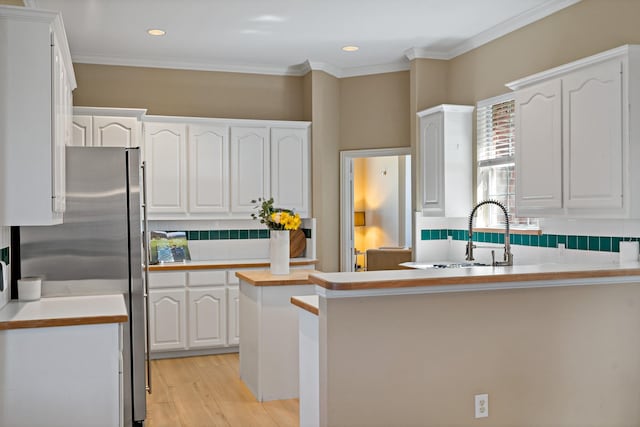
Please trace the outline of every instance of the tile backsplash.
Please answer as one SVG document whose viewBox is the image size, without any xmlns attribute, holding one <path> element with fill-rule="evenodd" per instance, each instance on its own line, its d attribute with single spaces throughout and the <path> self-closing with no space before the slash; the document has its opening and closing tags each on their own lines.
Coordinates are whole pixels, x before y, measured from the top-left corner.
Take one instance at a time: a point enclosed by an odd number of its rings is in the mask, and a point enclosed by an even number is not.
<svg viewBox="0 0 640 427">
<path fill-rule="evenodd" d="M 223 229 L 221 230 L 191 230 L 185 231 L 189 241 L 206 240 L 236 240 L 259 239 L 269 239 L 270 235 L 270 230 L 266 229 Z M 303 228 L 302 230 L 305 234 L 306 238 L 311 238 L 312 230 Z M 183 231 L 181 230 L 166 230 L 169 231 Z"/>
<path fill-rule="evenodd" d="M 523 234 L 510 234 L 509 236 L 511 245 L 518 245 L 545 248 L 557 248 L 559 244 L 563 244 L 566 249 L 576 250 L 610 252 L 619 252 L 619 243 L 622 241 L 640 241 L 640 237 L 606 236 L 601 236 L 550 234 L 533 235 Z M 420 232 L 420 240 L 424 241 L 437 240 L 445 240 L 447 239 L 467 241 L 468 231 L 463 229 L 422 229 Z M 473 232 L 473 241 L 477 243 L 489 243 L 504 244 L 504 233 L 490 232 Z"/>
<path fill-rule="evenodd" d="M 189 245 L 189 249 L 192 260 L 251 259 L 267 259 L 269 254 L 269 243 L 270 231 L 256 221 L 252 220 L 239 220 L 195 220 L 149 221 L 149 230 L 176 231 L 185 232 Z M 303 231 L 307 239 L 306 249 L 302 257 L 315 258 L 315 219 L 303 219 L 301 230 Z"/>
</svg>

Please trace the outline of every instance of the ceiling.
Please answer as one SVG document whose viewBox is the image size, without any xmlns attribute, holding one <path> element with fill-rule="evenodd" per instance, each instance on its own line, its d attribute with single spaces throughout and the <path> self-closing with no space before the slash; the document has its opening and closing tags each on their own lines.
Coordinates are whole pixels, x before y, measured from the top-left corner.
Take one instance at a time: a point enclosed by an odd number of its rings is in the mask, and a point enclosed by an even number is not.
<svg viewBox="0 0 640 427">
<path fill-rule="evenodd" d="M 293 75 L 302 75 L 310 69 L 320 69 L 339 77 L 387 72 L 408 69 L 410 59 L 419 58 L 449 59 L 575 3 L 580 0 L 181 0 L 25 0 L 26 6 L 61 11 L 74 62 Z M 167 32 L 163 37 L 150 37 L 145 31 L 159 27 Z M 357 52 L 345 52 L 340 49 L 346 45 L 360 46 Z"/>
</svg>

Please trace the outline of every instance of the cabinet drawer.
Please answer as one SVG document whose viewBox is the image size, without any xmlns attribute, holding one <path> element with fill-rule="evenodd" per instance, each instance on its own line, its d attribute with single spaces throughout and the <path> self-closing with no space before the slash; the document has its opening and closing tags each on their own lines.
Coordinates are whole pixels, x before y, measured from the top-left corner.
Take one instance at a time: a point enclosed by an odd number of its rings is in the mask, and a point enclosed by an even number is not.
<svg viewBox="0 0 640 427">
<path fill-rule="evenodd" d="M 187 274 L 184 272 L 151 272 L 149 275 L 149 288 L 151 289 L 185 287 L 187 280 Z"/>
<path fill-rule="evenodd" d="M 214 271 L 196 271 L 188 273 L 188 282 L 189 286 L 205 286 L 220 285 L 224 285 L 226 281 L 226 270 L 216 270 Z"/>
</svg>

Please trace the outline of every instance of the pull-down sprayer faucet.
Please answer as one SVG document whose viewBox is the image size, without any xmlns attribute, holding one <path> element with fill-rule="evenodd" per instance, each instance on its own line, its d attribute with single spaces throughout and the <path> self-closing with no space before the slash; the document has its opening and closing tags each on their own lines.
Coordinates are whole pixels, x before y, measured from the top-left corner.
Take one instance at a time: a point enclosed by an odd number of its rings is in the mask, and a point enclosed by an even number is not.
<svg viewBox="0 0 640 427">
<path fill-rule="evenodd" d="M 473 261 L 473 248 L 475 247 L 473 244 L 473 218 L 478 208 L 487 204 L 494 204 L 501 208 L 504 214 L 506 225 L 504 239 L 504 252 L 503 261 L 495 261 L 495 252 L 492 250 L 492 266 L 509 266 L 513 265 L 513 256 L 510 250 L 509 225 L 509 219 L 507 211 L 502 203 L 492 200 L 486 200 L 477 204 L 472 210 L 469 216 L 468 240 L 466 252 L 466 261 Z"/>
</svg>

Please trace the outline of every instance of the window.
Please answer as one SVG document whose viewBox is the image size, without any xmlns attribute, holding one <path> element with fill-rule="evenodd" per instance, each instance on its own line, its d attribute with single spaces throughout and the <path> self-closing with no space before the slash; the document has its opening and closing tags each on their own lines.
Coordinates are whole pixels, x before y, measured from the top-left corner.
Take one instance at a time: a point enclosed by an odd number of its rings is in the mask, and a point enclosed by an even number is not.
<svg viewBox="0 0 640 427">
<path fill-rule="evenodd" d="M 507 209 L 509 213 L 510 224 L 515 228 L 537 228 L 537 219 L 514 217 L 515 207 L 515 182 L 517 175 L 515 168 L 514 151 L 516 142 L 514 126 L 515 104 L 513 94 L 507 94 L 478 102 L 477 108 L 477 200 L 495 200 L 503 204 Z M 476 225 L 482 227 L 504 227 L 504 218 L 501 209 L 493 205 L 489 205 L 479 210 Z"/>
</svg>

